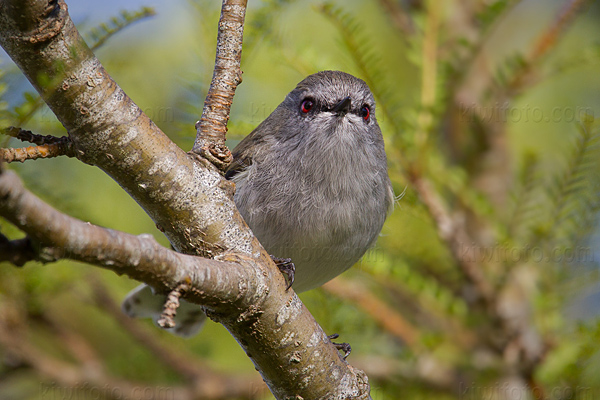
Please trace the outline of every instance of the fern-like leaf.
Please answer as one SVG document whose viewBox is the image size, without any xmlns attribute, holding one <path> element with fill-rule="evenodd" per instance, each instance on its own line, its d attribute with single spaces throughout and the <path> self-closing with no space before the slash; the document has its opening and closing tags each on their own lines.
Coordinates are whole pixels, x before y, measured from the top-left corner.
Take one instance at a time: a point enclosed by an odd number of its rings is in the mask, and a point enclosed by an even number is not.
<svg viewBox="0 0 600 400">
<path fill-rule="evenodd" d="M 143 7 L 136 11 L 128 11 L 124 10 L 120 12 L 119 16 L 113 17 L 106 23 L 102 23 L 98 26 L 90 30 L 86 37 L 91 49 L 95 50 L 102 46 L 109 39 L 113 36 L 134 23 L 146 18 L 156 15 L 154 9 L 150 7 Z"/>
<path fill-rule="evenodd" d="M 506 236 L 514 241 L 522 240 L 524 235 L 531 230 L 533 225 L 539 222 L 536 218 L 539 214 L 539 202 L 540 189 L 543 184 L 539 166 L 540 162 L 538 154 L 534 152 L 528 152 L 524 158 L 523 165 L 516 184 L 516 188 L 511 195 L 512 199 L 512 205 L 508 214 L 510 218 L 506 230 Z"/>
<path fill-rule="evenodd" d="M 277 40 L 278 36 L 275 27 L 277 26 L 274 22 L 279 18 L 281 13 L 289 6 L 297 0 L 264 0 L 260 7 L 248 16 L 245 26 L 244 39 L 244 53 L 246 58 L 249 52 L 253 52 L 257 43 L 266 40 L 270 41 Z"/>
<path fill-rule="evenodd" d="M 496 0 L 498 1 L 491 2 L 487 5 L 485 7 L 482 11 L 477 14 L 477 20 L 480 26 L 481 31 L 485 32 L 490 29 L 492 25 L 505 15 L 507 10 L 508 10 L 515 5 L 521 1 L 519 0 Z"/>
<path fill-rule="evenodd" d="M 378 107 L 381 111 L 384 119 L 389 122 L 397 138 L 401 132 L 402 116 L 398 113 L 402 108 L 399 104 L 399 100 L 395 98 L 388 83 L 394 80 L 389 77 L 384 76 L 380 67 L 380 58 L 375 55 L 372 50 L 374 47 L 371 42 L 366 36 L 361 34 L 364 30 L 362 26 L 353 16 L 346 12 L 341 8 L 327 2 L 321 5 L 317 8 L 337 29 L 349 54 L 359 71 L 362 77 L 369 86 L 374 95 L 378 101 Z"/>
<path fill-rule="evenodd" d="M 543 243 L 547 246 L 569 246 L 574 244 L 586 234 L 594 226 L 597 214 L 600 209 L 599 189 L 600 183 L 600 177 L 598 173 L 600 169 L 600 136 L 590 120 L 578 125 L 578 133 L 575 139 L 564 170 L 552 178 L 550 182 L 546 187 L 546 211 L 544 221 L 534 229 L 537 242 Z"/>
</svg>

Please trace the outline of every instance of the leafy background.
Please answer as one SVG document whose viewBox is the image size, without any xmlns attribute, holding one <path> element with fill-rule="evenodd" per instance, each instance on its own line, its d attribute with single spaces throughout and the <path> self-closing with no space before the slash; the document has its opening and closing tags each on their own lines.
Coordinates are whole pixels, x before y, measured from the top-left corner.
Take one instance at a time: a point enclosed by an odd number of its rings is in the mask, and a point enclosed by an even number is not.
<svg viewBox="0 0 600 400">
<path fill-rule="evenodd" d="M 349 361 L 369 373 L 373 399 L 541 398 L 556 399 L 600 399 L 600 341 L 597 230 L 599 151 L 596 116 L 600 110 L 598 4 L 591 1 L 563 27 L 556 20 L 578 1 L 512 1 L 314 1 L 268 0 L 249 3 L 242 63 L 245 79 L 237 91 L 229 127 L 229 143 L 232 147 L 270 113 L 305 75 L 324 69 L 340 69 L 367 80 L 378 100 L 377 116 L 384 133 L 395 193 L 402 194 L 375 247 L 358 265 L 328 286 L 300 295 L 327 332 L 338 334 L 354 348 Z M 2 264 L 0 273 L 0 399 L 69 398 L 122 398 L 132 386 L 148 389 L 137 398 L 168 398 L 177 389 L 178 398 L 269 399 L 251 363 L 222 325 L 208 323 L 201 334 L 190 340 L 175 338 L 152 327 L 150 322 L 123 322 L 114 306 L 138 283 L 83 264 L 63 261 L 45 266 L 33 264 L 20 269 Z M 215 1 L 127 2 L 127 13 L 121 13 L 122 2 L 68 1 L 72 16 L 105 67 L 135 102 L 183 149 L 190 149 L 211 75 L 220 3 Z M 62 211 L 89 222 L 135 234 L 150 233 L 167 247 L 169 243 L 135 202 L 100 170 L 69 159 L 51 159 L 12 165 L 32 191 Z M 18 125 L 42 134 L 65 135 L 64 130 L 4 55 L 0 77 L 0 126 Z M 441 223 L 432 210 L 431 198 L 440 202 L 448 215 L 471 240 L 458 247 L 440 232 Z M 477 288 L 462 267 L 472 261 L 494 289 L 491 302 L 482 305 Z M 237 394 L 212 395 L 199 381 L 244 386 Z M 21 235 L 1 220 L 1 232 L 12 239 Z M 174 363 L 165 362 L 165 353 L 181 357 Z M 550 40 L 553 27 L 558 29 L 556 41 Z M 10 345 L 11 334 L 23 347 Z M 195 374 L 186 375 L 185 365 L 192 366 Z M 428 181 L 431 193 L 418 188 Z"/>
</svg>

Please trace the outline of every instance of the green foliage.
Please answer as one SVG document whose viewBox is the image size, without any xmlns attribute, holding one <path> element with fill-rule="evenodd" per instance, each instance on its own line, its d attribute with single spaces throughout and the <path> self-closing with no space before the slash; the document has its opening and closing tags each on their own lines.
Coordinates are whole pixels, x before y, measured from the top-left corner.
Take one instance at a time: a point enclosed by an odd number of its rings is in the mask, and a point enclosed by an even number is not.
<svg viewBox="0 0 600 400">
<path fill-rule="evenodd" d="M 402 115 L 398 112 L 400 100 L 395 96 L 389 83 L 389 77 L 384 76 L 381 66 L 382 58 L 375 52 L 376 47 L 368 37 L 362 24 L 350 14 L 343 9 L 330 2 L 325 2 L 316 8 L 334 24 L 347 51 L 363 79 L 368 84 L 376 99 L 381 115 L 380 119 L 390 124 L 393 130 L 391 136 L 401 138 Z"/>
<path fill-rule="evenodd" d="M 582 49 L 578 49 L 578 51 L 571 55 L 565 56 L 554 62 L 548 75 L 550 77 L 555 77 L 576 70 L 582 66 L 595 66 L 597 67 L 600 62 L 600 43 L 595 43 Z"/>
<path fill-rule="evenodd" d="M 544 243 L 549 246 L 575 244 L 588 235 L 596 223 L 596 217 L 600 203 L 598 199 L 598 190 L 600 183 L 598 176 L 600 165 L 600 135 L 592 120 L 588 120 L 579 125 L 570 147 L 565 153 L 563 167 L 552 176 L 544 178 L 537 169 L 537 156 L 531 154 L 525 159 L 521 174 L 521 191 L 513 221 L 521 226 L 512 229 L 529 226 L 528 233 L 520 239 L 537 243 Z"/>
<path fill-rule="evenodd" d="M 508 8 L 515 5 L 520 0 L 496 0 L 498 1 L 493 1 L 484 6 L 484 9 L 478 13 L 477 20 L 480 26 L 480 30 L 484 33 L 496 22 L 505 15 Z"/>
<path fill-rule="evenodd" d="M 264 40 L 268 41 L 272 45 L 277 45 L 279 36 L 276 28 L 278 20 L 289 6 L 293 4 L 297 0 L 266 0 L 260 3 L 259 8 L 250 13 L 247 17 L 244 29 L 244 58 L 248 61 L 248 53 L 252 54 L 257 46 Z"/>
<path fill-rule="evenodd" d="M 118 16 L 111 18 L 108 22 L 102 23 L 96 27 L 92 28 L 85 36 L 85 38 L 92 50 L 96 50 L 106 43 L 110 38 L 134 23 L 139 21 L 157 15 L 152 7 L 143 7 L 136 11 L 132 11 L 122 10 Z"/>
<path fill-rule="evenodd" d="M 510 221 L 507 225 L 507 236 L 519 239 L 527 239 L 520 230 L 527 229 L 532 221 L 539 221 L 536 217 L 538 213 L 537 200 L 535 193 L 541 185 L 541 180 L 539 168 L 539 155 L 532 151 L 525 154 L 518 178 L 516 184 L 516 188 L 512 194 L 512 206 L 508 215 L 510 215 Z"/>
<path fill-rule="evenodd" d="M 244 83 L 238 88 L 230 125 L 230 138 L 239 138 L 251 131 L 304 75 L 323 69 L 343 69 L 366 80 L 377 99 L 377 117 L 385 137 L 391 176 L 396 193 L 406 192 L 387 221 L 377 247 L 343 277 L 357 283 L 391 310 L 390 320 L 398 317 L 415 328 L 415 343 L 384 327 L 381 320 L 357 301 L 340 298 L 323 289 L 302 294 L 303 301 L 329 333 L 337 332 L 355 348 L 349 362 L 364 365 L 371 379 L 373 399 L 397 399 L 460 398 L 456 384 L 473 387 L 493 386 L 510 371 L 550 389 L 557 386 L 600 388 L 594 374 L 600 364 L 599 326 L 595 318 L 579 325 L 565 316 L 566 302 L 596 280 L 594 260 L 579 258 L 533 257 L 529 249 L 541 248 L 544 256 L 589 244 L 591 233 L 597 225 L 600 149 L 598 125 L 592 119 L 566 124 L 530 124 L 521 130 L 540 139 L 533 145 L 512 132 L 524 122 L 489 118 L 460 107 L 464 98 L 483 111 L 505 101 L 515 107 L 514 94 L 525 96 L 539 88 L 522 78 L 524 71 L 552 87 L 559 76 L 598 61 L 598 44 L 582 44 L 581 51 L 551 60 L 550 75 L 515 50 L 515 45 L 532 27 L 509 25 L 517 0 L 479 2 L 477 7 L 451 0 L 440 9 L 437 35 L 430 36 L 435 52 L 425 55 L 426 37 L 432 16 L 428 5 L 401 8 L 416 29 L 410 34 L 399 31 L 381 2 L 267 0 L 250 6 L 246 21 L 243 59 Z M 90 278 L 68 263 L 57 267 L 17 270 L 0 268 L 0 300 L 23 299 L 15 304 L 33 318 L 52 308 L 77 317 L 65 318 L 102 353 L 102 360 L 114 375 L 133 380 L 181 384 L 181 377 L 147 354 L 146 348 L 90 302 L 88 288 L 81 289 L 81 281 L 100 279 L 119 298 L 135 284 L 106 273 Z M 61 174 L 39 171 L 39 166 L 19 166 L 19 173 L 48 201 L 80 218 L 114 228 L 142 233 L 153 229 L 151 221 L 133 212 L 135 205 L 117 186 L 98 190 L 99 175 L 56 159 L 52 164 Z M 181 73 L 183 84 L 170 104 L 177 110 L 178 131 L 173 134 L 188 149 L 211 76 L 219 3 L 208 0 L 193 0 L 187 4 L 194 20 L 186 35 L 195 42 L 181 40 L 179 52 L 193 53 L 193 68 L 171 67 Z M 170 351 L 187 353 L 233 375 L 254 369 L 221 326 L 209 324 L 201 335 L 186 343 L 155 332 Z M 25 92 L 21 104 L 10 108 L 5 101 L 6 79 L 0 70 L 0 123 L 19 125 L 30 121 L 43 103 L 36 96 Z M 92 30 L 85 38 L 95 49 L 130 24 L 154 14 L 148 8 L 116 17 Z M 540 336 L 539 343 L 548 347 L 539 359 L 510 361 L 518 344 L 531 338 L 518 330 L 524 326 Z M 484 305 L 463 267 L 471 261 L 493 288 L 494 302 Z M 426 180 L 454 227 L 443 226 L 416 186 L 416 178 Z M 439 235 L 443 229 L 464 230 L 471 242 L 454 249 L 452 240 Z M 91 206 L 73 199 L 77 194 L 62 183 L 79 181 L 83 191 L 99 199 Z M 528 315 L 522 326 L 502 321 L 497 310 L 502 307 Z M 433 71 L 432 102 L 423 104 L 424 71 Z M 558 98 L 582 98 L 582 92 L 570 87 L 548 100 L 554 106 Z M 56 123 L 44 120 L 39 127 L 57 133 Z M 40 340 L 49 348 L 55 339 L 46 331 Z M 571 81 L 597 84 L 582 73 Z M 2 223 L 2 232 L 16 238 L 19 233 Z M 562 141 L 551 139 L 550 130 L 557 130 Z M 501 156 L 504 165 L 493 164 L 499 152 Z M 449 380 L 439 380 L 446 370 Z"/>
<path fill-rule="evenodd" d="M 398 288 L 407 291 L 410 297 L 419 297 L 418 304 L 433 313 L 442 316 L 465 318 L 467 309 L 463 301 L 449 287 L 433 277 L 426 276 L 421 268 L 415 268 L 414 263 L 409 263 L 388 258 L 383 260 L 382 264 L 387 265 L 390 272 L 389 278 L 393 279 Z"/>
</svg>

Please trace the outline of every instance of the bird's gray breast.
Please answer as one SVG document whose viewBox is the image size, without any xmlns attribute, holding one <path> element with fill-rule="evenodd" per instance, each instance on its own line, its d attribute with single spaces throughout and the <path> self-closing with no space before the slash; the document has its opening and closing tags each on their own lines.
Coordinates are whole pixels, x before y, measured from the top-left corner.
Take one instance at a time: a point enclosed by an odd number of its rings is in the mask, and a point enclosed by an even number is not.
<svg viewBox="0 0 600 400">
<path fill-rule="evenodd" d="M 372 154 L 365 146 L 383 146 L 382 143 L 365 143 L 364 138 L 354 137 L 357 133 L 347 128 L 338 132 L 334 129 L 326 142 L 309 136 L 298 138 L 298 142 L 274 143 L 269 154 L 234 178 L 236 185 L 235 202 L 244 218 L 267 251 L 276 257 L 291 258 L 296 266 L 296 280 L 293 287 L 297 291 L 307 290 L 321 285 L 353 265 L 364 253 L 375 240 L 382 227 L 386 213 L 387 170 L 385 165 L 378 165 Z"/>
</svg>

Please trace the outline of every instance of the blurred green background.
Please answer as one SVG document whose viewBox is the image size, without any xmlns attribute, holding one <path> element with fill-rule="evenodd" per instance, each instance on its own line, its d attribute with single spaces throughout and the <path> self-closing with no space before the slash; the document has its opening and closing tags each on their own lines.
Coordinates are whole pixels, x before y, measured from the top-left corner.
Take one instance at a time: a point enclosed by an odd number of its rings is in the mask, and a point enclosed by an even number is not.
<svg viewBox="0 0 600 400">
<path fill-rule="evenodd" d="M 342 70 L 367 80 L 378 99 L 377 115 L 385 137 L 395 194 L 404 194 L 386 224 L 376 248 L 333 286 L 300 295 L 327 333 L 337 333 L 354 348 L 348 361 L 369 374 L 373 399 L 463 399 L 503 398 L 600 399 L 600 332 L 597 270 L 598 148 L 595 115 L 600 115 L 600 6 L 592 0 L 577 10 L 575 1 L 409 1 L 379 0 L 315 1 L 249 1 L 242 61 L 243 83 L 238 87 L 230 118 L 228 143 L 231 147 L 260 123 L 307 74 L 326 69 Z M 118 320 L 112 307 L 139 283 L 83 264 L 62 261 L 51 265 L 0 266 L 0 324 L 21 336 L 22 349 L 0 336 L 0 399 L 127 398 L 109 388 L 151 388 L 136 398 L 192 398 L 269 399 L 251 362 L 223 327 L 209 321 L 200 335 L 188 341 L 174 337 L 142 321 L 134 328 Z M 126 93 L 184 150 L 191 149 L 211 75 L 220 2 L 204 0 L 163 2 L 96 2 L 68 1 L 71 15 L 90 45 L 118 26 L 128 26 L 112 35 L 95 53 Z M 29 189 L 61 211 L 91 223 L 135 234 L 150 233 L 166 247 L 169 243 L 143 211 L 116 183 L 96 168 L 63 158 L 12 165 Z M 64 130 L 45 106 L 31 114 L 37 100 L 20 72 L 3 56 L 0 77 L 0 127 L 18 124 L 39 134 L 65 135 Z M 462 221 L 473 241 L 453 250 L 450 239 L 439 236 L 439 224 L 416 184 L 426 178 L 453 218 Z M 483 305 L 470 296 L 473 286 L 461 271 L 461 255 L 475 262 L 495 288 L 494 301 Z M 191 388 L 202 378 L 220 385 L 247 386 L 236 395 Z M 160 357 L 166 352 L 181 356 L 196 368 L 192 378 Z M 1 220 L 1 232 L 12 239 L 21 234 Z M 554 26 L 557 36 L 542 52 L 543 37 L 550 39 Z M 155 7 L 155 15 L 144 16 L 141 6 Z M 22 146 L 13 139 L 4 144 Z"/>
</svg>

